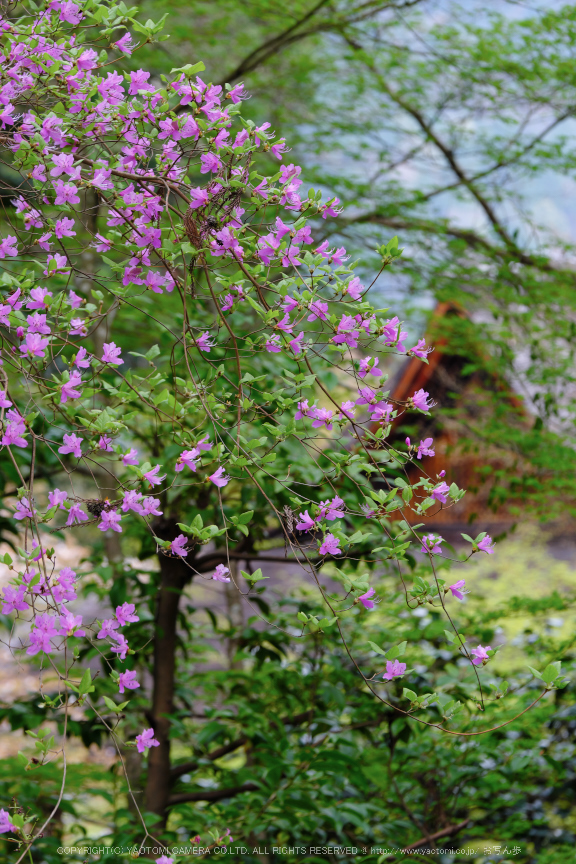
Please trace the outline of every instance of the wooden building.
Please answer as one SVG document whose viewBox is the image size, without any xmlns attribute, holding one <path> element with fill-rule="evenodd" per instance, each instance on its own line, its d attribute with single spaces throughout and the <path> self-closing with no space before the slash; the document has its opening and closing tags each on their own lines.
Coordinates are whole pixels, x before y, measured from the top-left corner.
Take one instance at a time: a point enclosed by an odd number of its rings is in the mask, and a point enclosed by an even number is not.
<svg viewBox="0 0 576 864">
<path fill-rule="evenodd" d="M 499 492 L 499 477 L 509 479 L 517 457 L 510 451 L 496 445 L 498 424 L 513 425 L 526 428 L 529 419 L 521 401 L 506 382 L 491 369 L 479 345 L 474 345 L 473 336 L 475 328 L 461 308 L 448 303 L 440 303 L 433 314 L 427 334 L 427 343 L 435 346 L 426 363 L 415 357 L 408 358 L 391 380 L 390 398 L 404 402 L 420 389 L 427 392 L 437 405 L 428 416 L 410 411 L 393 424 L 390 441 L 402 442 L 408 435 L 414 445 L 427 438 L 434 438 L 435 457 L 424 457 L 421 464 L 431 478 L 435 478 L 442 470 L 446 471 L 445 481 L 468 490 L 461 502 L 437 511 L 429 523 L 432 529 L 436 526 L 444 532 L 452 527 L 454 533 L 487 530 L 497 534 L 515 521 L 508 502 L 502 507 Z M 409 469 L 409 480 L 416 481 L 420 473 L 418 467 Z"/>
</svg>

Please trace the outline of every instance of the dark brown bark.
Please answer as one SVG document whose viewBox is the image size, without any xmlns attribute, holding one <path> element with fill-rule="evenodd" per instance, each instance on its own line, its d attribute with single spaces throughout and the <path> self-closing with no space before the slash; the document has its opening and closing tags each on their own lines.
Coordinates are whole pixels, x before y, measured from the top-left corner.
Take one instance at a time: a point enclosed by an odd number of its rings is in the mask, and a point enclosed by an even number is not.
<svg viewBox="0 0 576 864">
<path fill-rule="evenodd" d="M 174 708 L 173 702 L 176 661 L 176 630 L 179 601 L 183 589 L 190 578 L 191 572 L 182 559 L 160 555 L 160 584 L 158 593 L 154 643 L 154 671 L 153 694 L 150 720 L 159 746 L 150 748 L 146 789 L 146 809 L 160 816 L 156 828 L 165 826 L 170 789 L 170 718 Z M 166 533 L 166 539 L 174 539 L 170 534 L 175 533 L 169 529 L 161 533 L 158 529 L 158 537 Z"/>
</svg>

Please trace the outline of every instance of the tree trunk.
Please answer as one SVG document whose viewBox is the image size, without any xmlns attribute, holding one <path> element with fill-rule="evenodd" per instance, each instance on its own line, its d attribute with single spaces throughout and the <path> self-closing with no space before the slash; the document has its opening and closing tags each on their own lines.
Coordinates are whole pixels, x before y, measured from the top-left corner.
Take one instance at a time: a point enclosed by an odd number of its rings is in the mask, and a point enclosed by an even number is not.
<svg viewBox="0 0 576 864">
<path fill-rule="evenodd" d="M 179 601 L 183 589 L 190 578 L 191 570 L 187 568 L 182 559 L 168 557 L 160 555 L 160 583 L 158 596 L 154 645 L 154 673 L 151 723 L 160 746 L 150 748 L 146 789 L 146 809 L 159 815 L 159 819 L 155 826 L 156 830 L 164 828 L 167 820 L 167 808 L 170 791 L 170 723 L 169 716 L 173 711 L 173 704 L 176 658 L 176 631 Z"/>
</svg>

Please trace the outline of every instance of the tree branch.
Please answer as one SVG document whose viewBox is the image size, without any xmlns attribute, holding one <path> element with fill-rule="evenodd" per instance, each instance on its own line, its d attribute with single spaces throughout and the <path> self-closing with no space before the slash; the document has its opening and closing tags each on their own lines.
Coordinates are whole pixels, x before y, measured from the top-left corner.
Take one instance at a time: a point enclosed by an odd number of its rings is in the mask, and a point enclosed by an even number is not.
<svg viewBox="0 0 576 864">
<path fill-rule="evenodd" d="M 439 136 L 431 125 L 420 111 L 412 105 L 390 86 L 375 66 L 368 59 L 362 45 L 343 32 L 343 37 L 347 43 L 353 50 L 363 53 L 365 66 L 373 74 L 382 90 L 388 95 L 391 100 L 416 121 L 428 140 L 433 143 L 443 156 L 451 169 L 458 179 L 458 185 L 464 185 L 483 210 L 495 231 L 505 244 L 508 254 L 512 254 L 520 262 L 529 266 L 536 266 L 544 270 L 553 270 L 550 266 L 544 265 L 531 255 L 524 253 L 518 246 L 501 222 L 492 205 L 474 184 L 472 178 L 468 177 L 459 163 L 454 152 Z"/>
<path fill-rule="evenodd" d="M 243 784 L 245 785 L 213 790 L 206 790 L 198 792 L 187 793 L 183 793 L 170 796 L 168 803 L 169 806 L 194 801 L 218 801 L 227 798 L 234 797 L 245 792 L 257 790 L 259 788 L 256 784 L 250 783 Z"/>
<path fill-rule="evenodd" d="M 225 745 L 212 751 L 202 758 L 214 761 L 234 751 L 245 744 L 250 740 L 248 736 L 244 735 Z M 198 762 L 194 761 L 190 761 L 176 766 L 171 769 L 170 774 L 172 782 L 188 772 L 195 770 L 199 767 Z M 285 725 L 297 725 L 311 719 L 313 715 L 313 709 L 308 710 L 294 716 L 283 718 L 281 722 Z"/>
<path fill-rule="evenodd" d="M 422 838 L 414 843 L 406 847 L 401 851 L 404 853 L 414 850 L 426 844 L 430 840 L 434 840 L 453 835 L 457 833 L 465 827 L 470 822 L 469 818 L 456 825 L 450 826 L 435 833 L 430 835 L 429 838 Z M 394 856 L 390 856 L 385 860 L 390 861 L 394 861 L 396 860 Z"/>
<path fill-rule="evenodd" d="M 242 78 L 266 62 L 273 56 L 290 45 L 321 32 L 338 31 L 344 26 L 349 26 L 367 19 L 386 9 L 406 9 L 419 4 L 424 0 L 407 0 L 401 3 L 395 3 L 390 0 L 369 0 L 348 13 L 348 17 L 344 20 L 337 18 L 325 20 L 303 30 L 298 30 L 305 24 L 310 21 L 320 12 L 322 8 L 330 4 L 331 0 L 319 0 L 319 2 L 297 21 L 280 33 L 266 41 L 253 50 L 220 82 L 222 86 L 226 83 L 231 83 Z"/>
</svg>

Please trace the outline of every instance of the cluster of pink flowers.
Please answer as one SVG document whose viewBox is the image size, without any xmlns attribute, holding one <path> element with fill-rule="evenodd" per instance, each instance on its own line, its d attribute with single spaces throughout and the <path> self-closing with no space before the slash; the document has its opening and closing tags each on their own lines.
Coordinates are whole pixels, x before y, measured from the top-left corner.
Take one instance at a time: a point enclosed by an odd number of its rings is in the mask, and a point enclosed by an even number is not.
<svg viewBox="0 0 576 864">
<path fill-rule="evenodd" d="M 0 321 L 5 337 L 1 346 L 0 443 L 15 461 L 45 446 L 68 473 L 92 468 L 91 462 L 114 461 L 119 490 L 117 498 L 90 502 L 57 487 L 49 492 L 49 508 L 43 511 L 33 493 L 33 478 L 19 494 L 12 516 L 37 538 L 13 582 L 2 590 L 2 613 L 26 616 L 31 625 L 28 655 L 59 652 L 69 639 L 90 637 L 90 627 L 66 605 L 76 599 L 76 572 L 57 564 L 40 545 L 40 524 L 51 522 L 71 528 L 94 521 L 100 531 L 118 534 L 135 518 L 151 533 L 174 487 L 193 487 L 216 500 L 222 513 L 243 482 L 242 468 L 261 458 L 245 444 L 258 391 L 243 392 L 242 351 L 237 351 L 235 321 L 255 310 L 261 325 L 245 344 L 267 364 L 283 352 L 287 373 L 318 355 L 348 377 L 347 398 L 338 404 L 323 385 L 326 406 L 299 394 L 285 402 L 290 421 L 305 421 L 320 441 L 353 435 L 366 452 L 377 435 L 382 443 L 405 411 L 429 413 L 435 403 L 423 388 L 399 404 L 384 389 L 383 355 L 402 354 L 425 360 L 430 350 L 422 338 L 410 349 L 399 317 L 385 319 L 366 301 L 366 291 L 345 248 L 314 239 L 308 218 L 337 218 L 340 200 L 302 195 L 302 168 L 282 162 L 288 146 L 264 123 L 245 122 L 238 116 L 247 94 L 242 86 L 211 85 L 186 67 L 159 84 L 142 68 L 123 74 L 110 67 L 117 54 L 130 56 L 136 47 L 129 30 L 113 43 L 114 56 L 106 62 L 92 45 L 94 24 L 81 2 L 55 0 L 22 20 L 0 21 L 0 124 L 8 161 L 25 181 L 11 206 L 15 227 L 0 238 L 0 259 L 6 276 L 0 297 Z M 213 320 L 186 319 L 175 352 L 185 352 L 187 370 L 196 363 L 211 370 L 205 381 L 179 383 L 179 369 L 161 390 L 137 395 L 175 430 L 165 462 L 145 462 L 119 415 L 96 410 L 133 387 L 134 353 L 128 344 L 94 339 L 91 351 L 84 343 L 125 299 L 160 313 L 181 297 L 185 308 L 191 289 L 188 276 L 199 263 L 218 274 L 208 297 Z M 354 514 L 337 494 L 298 514 L 297 531 L 318 531 L 317 555 L 345 558 L 346 535 L 327 523 L 354 518 L 378 519 L 389 508 L 412 505 L 387 498 Z M 126 602 L 100 624 L 95 639 L 105 643 L 118 664 L 126 664 L 131 649 L 122 628 L 139 621 L 134 604 Z M 102 283 L 113 302 L 107 310 L 105 293 L 87 287 L 78 251 L 102 258 Z M 195 544 L 182 532 L 169 541 L 158 541 L 159 552 L 189 566 Z M 456 497 L 441 473 L 420 485 L 433 501 L 444 507 Z M 214 381 L 230 382 L 228 362 L 232 351 L 238 364 L 238 396 L 216 392 Z M 425 438 L 398 456 L 412 461 L 435 456 L 433 438 Z M 99 230 L 90 232 L 78 212 L 92 195 L 98 200 Z M 135 669 L 113 672 L 120 695 L 140 687 Z M 422 538 L 421 550 L 428 555 L 441 555 L 443 538 L 430 533 Z M 149 727 L 135 737 L 138 753 L 160 745 Z M 270 154 L 275 176 L 264 177 L 254 170 L 254 157 Z M 389 682 L 404 675 L 407 664 L 388 660 L 383 678 Z M 235 434 L 227 433 L 218 412 L 233 404 Z M 230 568 L 220 563 L 210 576 L 216 583 L 230 583 Z M 373 587 L 355 598 L 367 611 L 376 608 Z M 493 554 L 492 538 L 485 535 L 472 550 Z M 36 425 L 27 403 L 31 393 L 45 426 Z M 489 648 L 472 651 L 475 665 L 487 662 Z M 463 600 L 464 579 L 445 590 Z M 8 814 L 0 809 L 0 833 L 12 829 Z M 273 472 L 268 452 L 258 469 Z M 26 399 L 20 399 L 20 382 L 26 382 Z M 84 24 L 89 32 L 90 46 L 84 44 Z M 346 457 L 360 458 L 343 444 Z M 57 63 L 58 75 L 45 74 Z M 273 225 L 264 221 L 273 208 Z M 378 470 L 364 462 L 361 471 Z"/>
</svg>

